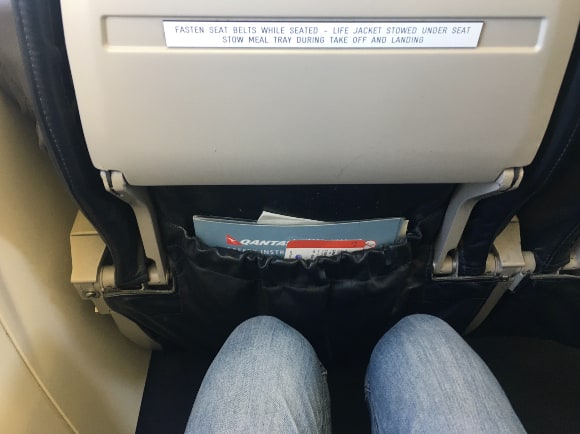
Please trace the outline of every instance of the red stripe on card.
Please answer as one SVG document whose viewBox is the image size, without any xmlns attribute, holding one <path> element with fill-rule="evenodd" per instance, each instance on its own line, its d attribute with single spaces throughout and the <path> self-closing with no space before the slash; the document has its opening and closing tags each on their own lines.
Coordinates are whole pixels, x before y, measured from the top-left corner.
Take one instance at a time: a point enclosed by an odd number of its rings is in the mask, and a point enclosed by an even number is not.
<svg viewBox="0 0 580 434">
<path fill-rule="evenodd" d="M 364 249 L 366 244 L 364 240 L 292 240 L 287 243 L 286 248 L 333 248 L 339 249 L 343 248 L 359 248 Z"/>
</svg>

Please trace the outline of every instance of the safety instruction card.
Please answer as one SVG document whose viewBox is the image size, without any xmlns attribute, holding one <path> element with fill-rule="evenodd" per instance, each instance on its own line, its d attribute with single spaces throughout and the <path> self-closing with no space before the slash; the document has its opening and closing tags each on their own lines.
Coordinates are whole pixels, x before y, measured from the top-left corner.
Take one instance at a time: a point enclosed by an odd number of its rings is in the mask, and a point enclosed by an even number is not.
<svg viewBox="0 0 580 434">
<path fill-rule="evenodd" d="M 284 216 L 272 219 L 272 213 L 267 217 L 256 222 L 198 216 L 193 217 L 194 227 L 197 238 L 208 246 L 226 248 L 242 251 L 255 251 L 263 254 L 285 258 L 312 259 L 318 256 L 330 256 L 343 252 L 351 252 L 399 243 L 406 235 L 407 220 L 400 218 L 392 218 L 330 223 L 299 220 Z M 277 221 L 275 224 L 268 223 L 264 224 L 263 221 Z"/>
</svg>

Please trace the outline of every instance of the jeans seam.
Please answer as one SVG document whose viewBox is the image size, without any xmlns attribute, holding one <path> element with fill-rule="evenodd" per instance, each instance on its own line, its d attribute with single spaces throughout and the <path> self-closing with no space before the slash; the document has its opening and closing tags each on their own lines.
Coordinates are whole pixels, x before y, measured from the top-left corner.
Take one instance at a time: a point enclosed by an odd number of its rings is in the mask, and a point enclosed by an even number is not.
<svg viewBox="0 0 580 434">
<path fill-rule="evenodd" d="M 365 397 L 366 402 L 371 424 L 371 433 L 375 434 L 379 433 L 379 424 L 374 411 L 371 396 L 371 388 L 367 380 L 364 385 Z"/>
</svg>

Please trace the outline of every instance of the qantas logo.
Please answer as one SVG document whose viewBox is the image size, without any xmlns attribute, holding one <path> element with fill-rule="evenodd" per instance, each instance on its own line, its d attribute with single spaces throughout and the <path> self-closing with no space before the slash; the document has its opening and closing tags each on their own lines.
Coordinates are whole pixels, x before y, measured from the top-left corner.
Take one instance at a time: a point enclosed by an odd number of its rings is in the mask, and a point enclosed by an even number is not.
<svg viewBox="0 0 580 434">
<path fill-rule="evenodd" d="M 286 246 L 287 241 L 272 240 L 254 240 L 244 239 L 240 241 L 237 240 L 227 233 L 225 237 L 227 245 L 240 246 Z"/>
<path fill-rule="evenodd" d="M 226 244 L 231 245 L 238 245 L 236 246 L 242 245 L 242 244 L 230 235 L 228 234 L 226 234 Z"/>
</svg>

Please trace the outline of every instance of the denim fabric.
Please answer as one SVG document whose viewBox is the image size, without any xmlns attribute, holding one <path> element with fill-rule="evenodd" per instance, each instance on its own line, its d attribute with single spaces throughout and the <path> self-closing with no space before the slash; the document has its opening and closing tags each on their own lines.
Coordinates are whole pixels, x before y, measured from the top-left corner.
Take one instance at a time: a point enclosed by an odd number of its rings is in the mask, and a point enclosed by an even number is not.
<svg viewBox="0 0 580 434">
<path fill-rule="evenodd" d="M 373 352 L 366 376 L 365 391 L 371 414 L 373 433 L 520 433 L 525 432 L 502 389 L 485 364 L 452 328 L 440 319 L 426 315 L 413 315 L 403 319 L 380 339 Z M 274 317 L 255 317 L 241 324 L 230 336 L 214 360 L 204 379 L 190 415 L 186 433 L 330 433 L 330 403 L 325 371 L 308 341 L 294 329 Z"/>
<path fill-rule="evenodd" d="M 365 383 L 366 398 L 371 412 L 371 424 L 373 433 L 521 433 L 525 431 L 498 382 L 485 364 L 479 357 L 452 328 L 440 319 L 426 315 L 414 315 L 405 318 L 383 336 L 374 349 L 367 371 Z"/>
<path fill-rule="evenodd" d="M 222 347 L 205 376 L 199 391 L 188 422 L 186 433 L 210 434 L 215 433 L 250 433 L 254 434 L 297 433 L 330 433 L 330 402 L 325 370 L 308 341 L 294 329 L 274 317 L 262 316 L 247 320 L 235 329 Z"/>
</svg>

